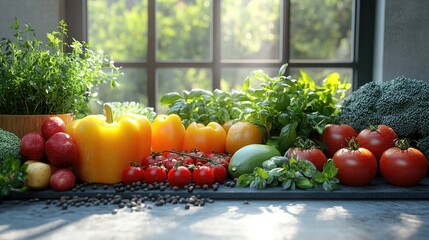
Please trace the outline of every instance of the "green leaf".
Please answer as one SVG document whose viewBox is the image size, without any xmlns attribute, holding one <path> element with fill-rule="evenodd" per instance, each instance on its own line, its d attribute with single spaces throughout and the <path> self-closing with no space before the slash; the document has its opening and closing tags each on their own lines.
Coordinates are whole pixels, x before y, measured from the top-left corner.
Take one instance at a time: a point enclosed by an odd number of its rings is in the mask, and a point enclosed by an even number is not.
<svg viewBox="0 0 429 240">
<path fill-rule="evenodd" d="M 298 123 L 297 122 L 293 122 L 289 124 L 288 124 L 282 128 L 280 134 L 278 138 L 278 145 L 279 151 L 284 153 L 288 149 L 294 144 L 297 136 L 296 129 L 298 125 Z"/>
<path fill-rule="evenodd" d="M 296 186 L 300 188 L 306 189 L 311 188 L 315 187 L 314 186 L 310 180 L 308 178 L 304 177 L 301 177 L 296 180 Z"/>
<path fill-rule="evenodd" d="M 243 188 L 249 186 L 249 184 L 253 181 L 254 177 L 253 178 L 251 174 L 243 174 L 239 176 L 236 182 L 236 186 L 240 188 Z"/>
<path fill-rule="evenodd" d="M 325 173 L 328 179 L 332 179 L 332 178 L 336 177 L 337 173 L 338 173 L 338 169 L 335 164 L 333 160 L 332 159 L 328 159 L 326 163 L 324 164 L 323 169 L 323 173 Z"/>
<path fill-rule="evenodd" d="M 163 95 L 160 100 L 162 106 L 163 105 L 169 105 L 173 104 L 176 100 L 183 98 L 182 97 L 179 93 L 175 92 L 171 92 Z"/>
</svg>

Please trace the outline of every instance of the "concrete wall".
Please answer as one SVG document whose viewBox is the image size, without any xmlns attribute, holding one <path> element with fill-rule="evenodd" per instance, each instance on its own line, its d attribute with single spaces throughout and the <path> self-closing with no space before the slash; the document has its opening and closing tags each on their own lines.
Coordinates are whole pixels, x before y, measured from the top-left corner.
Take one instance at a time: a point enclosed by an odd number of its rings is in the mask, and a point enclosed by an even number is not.
<svg viewBox="0 0 429 240">
<path fill-rule="evenodd" d="M 377 20 L 379 25 L 376 31 L 376 37 L 374 77 L 375 81 L 386 81 L 401 75 L 412 78 L 429 81 L 429 0 L 378 0 Z"/>
</svg>

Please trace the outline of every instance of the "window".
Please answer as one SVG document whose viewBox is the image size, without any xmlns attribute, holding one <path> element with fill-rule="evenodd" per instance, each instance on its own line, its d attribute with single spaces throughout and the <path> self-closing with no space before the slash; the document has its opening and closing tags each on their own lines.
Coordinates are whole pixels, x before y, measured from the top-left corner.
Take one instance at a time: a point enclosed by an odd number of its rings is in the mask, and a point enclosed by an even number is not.
<svg viewBox="0 0 429 240">
<path fill-rule="evenodd" d="M 120 89 L 110 90 L 106 85 L 99 89 L 99 98 L 103 101 L 138 101 L 162 111 L 159 100 L 164 93 L 195 88 L 232 90 L 239 88 L 243 80 L 255 70 L 260 69 L 274 76 L 282 64 L 289 63 L 289 74 L 295 77 L 301 68 L 317 79 L 323 79 L 329 72 L 337 71 L 352 82 L 354 89 L 369 81 L 372 75 L 372 43 L 374 24 L 375 1 L 347 0 L 143 0 L 83 0 L 81 1 L 67 1 L 68 19 L 70 34 L 75 34 L 76 38 L 90 42 L 94 49 L 102 49 L 113 57 L 118 66 L 122 66 L 125 74 L 119 81 L 121 85 Z"/>
</svg>

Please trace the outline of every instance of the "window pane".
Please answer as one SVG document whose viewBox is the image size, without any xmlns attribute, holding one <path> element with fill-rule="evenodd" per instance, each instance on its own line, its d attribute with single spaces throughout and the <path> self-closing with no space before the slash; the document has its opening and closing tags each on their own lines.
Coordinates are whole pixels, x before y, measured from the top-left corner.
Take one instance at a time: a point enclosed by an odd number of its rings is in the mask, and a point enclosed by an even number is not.
<svg viewBox="0 0 429 240">
<path fill-rule="evenodd" d="M 103 49 L 109 55 L 113 57 L 115 61 L 128 60 L 126 61 L 145 60 L 147 55 L 147 1 L 137 0 L 88 0 L 88 39 L 93 49 Z"/>
<path fill-rule="evenodd" d="M 291 11 L 290 56 L 291 59 L 315 59 L 338 60 L 352 60 L 353 31 L 352 24 L 354 0 L 291 0 Z"/>
<path fill-rule="evenodd" d="M 274 68 L 263 68 L 265 69 L 260 68 L 256 69 L 250 68 L 223 68 L 222 70 L 221 89 L 224 91 L 238 90 L 242 90 L 242 86 L 243 82 L 247 77 L 251 76 L 253 72 L 260 69 L 271 77 L 277 76 L 278 74 L 278 69 Z"/>
<path fill-rule="evenodd" d="M 123 68 L 124 75 L 118 79 L 119 87 L 111 89 L 109 84 L 104 84 L 99 87 L 98 96 L 100 103 L 91 103 L 91 111 L 94 113 L 103 113 L 101 103 L 107 102 L 120 101 L 118 102 L 132 101 L 141 103 L 147 106 L 148 102 L 147 75 L 145 69 L 131 68 Z"/>
<path fill-rule="evenodd" d="M 160 102 L 161 97 L 165 94 L 171 92 L 177 92 L 181 95 L 183 90 L 190 90 L 194 88 L 199 88 L 208 90 L 212 90 L 212 74 L 210 69 L 194 68 L 164 68 L 157 70 L 157 90 L 156 97 L 157 107 L 156 105 L 157 112 L 164 112 L 169 108 L 166 106 L 161 107 Z"/>
<path fill-rule="evenodd" d="M 281 56 L 281 46 L 280 42 L 281 30 L 281 1 L 279 0 L 224 0 L 221 6 L 221 28 L 222 40 L 221 55 L 222 59 L 256 59 L 279 60 Z"/>
<path fill-rule="evenodd" d="M 156 1 L 156 17 L 157 51 L 156 56 L 159 61 L 179 60 L 182 61 L 207 61 L 211 60 L 211 14 L 212 0 L 202 0 L 198 1 L 192 0 L 163 0 L 161 1 Z"/>
</svg>

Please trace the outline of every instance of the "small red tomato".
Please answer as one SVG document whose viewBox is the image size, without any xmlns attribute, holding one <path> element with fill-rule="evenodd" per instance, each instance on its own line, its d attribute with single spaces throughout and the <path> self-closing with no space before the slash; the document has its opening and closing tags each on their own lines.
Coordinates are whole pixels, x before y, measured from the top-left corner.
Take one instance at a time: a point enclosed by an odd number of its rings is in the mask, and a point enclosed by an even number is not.
<svg viewBox="0 0 429 240">
<path fill-rule="evenodd" d="M 162 164 L 167 170 L 168 171 L 170 170 L 176 166 L 176 164 L 179 164 L 177 159 L 175 158 L 167 158 L 163 160 L 162 159 Z"/>
<path fill-rule="evenodd" d="M 208 166 L 199 166 L 193 171 L 192 176 L 193 179 L 196 184 L 200 186 L 206 185 L 210 186 L 214 183 L 215 179 L 215 176 L 212 170 L 213 169 Z"/>
<path fill-rule="evenodd" d="M 151 165 L 155 164 L 164 159 L 162 156 L 155 153 L 151 153 L 142 159 L 141 164 L 142 167 L 147 167 Z"/>
<path fill-rule="evenodd" d="M 180 163 L 180 165 L 187 166 L 193 165 L 195 163 L 193 158 L 188 156 L 182 156 L 177 159 Z"/>
<path fill-rule="evenodd" d="M 226 168 L 222 165 L 210 165 L 209 167 L 211 168 L 214 174 L 214 182 L 221 183 L 222 183 L 226 180 L 227 176 L 227 172 Z"/>
<path fill-rule="evenodd" d="M 122 182 L 126 185 L 128 185 L 134 182 L 144 181 L 145 172 L 144 171 L 141 167 L 131 165 L 126 167 L 125 167 L 122 172 Z"/>
<path fill-rule="evenodd" d="M 178 166 L 180 167 L 170 169 L 168 172 L 167 178 L 170 185 L 170 186 L 174 187 L 175 186 L 182 188 L 183 187 L 191 182 L 192 177 L 191 173 L 189 169 L 183 166 Z"/>
<path fill-rule="evenodd" d="M 192 151 L 188 153 L 194 160 L 194 163 L 197 165 L 203 165 L 207 163 L 207 161 L 203 159 L 202 159 L 199 157 L 206 158 L 206 154 L 200 151 L 196 150 L 194 151 Z"/>
<path fill-rule="evenodd" d="M 356 138 L 360 146 L 367 149 L 373 153 L 377 160 L 379 160 L 384 151 L 392 147 L 396 144 L 394 143 L 397 138 L 397 135 L 393 129 L 388 126 L 384 125 L 372 126 L 372 125 L 367 128 L 361 131 Z"/>
<path fill-rule="evenodd" d="M 380 160 L 380 170 L 381 174 L 385 180 L 389 183 L 393 185 L 402 186 L 412 186 L 416 185 L 425 178 L 428 168 L 428 161 L 424 154 L 419 150 L 410 146 L 407 140 L 404 139 L 396 141 L 395 147 L 390 148 L 383 153 Z"/>
<path fill-rule="evenodd" d="M 339 149 L 344 148 L 348 146 L 348 141 L 353 137 L 357 137 L 358 133 L 354 128 L 349 125 L 343 124 L 339 125 L 333 124 L 327 124 L 324 128 L 323 132 L 321 135 L 321 139 L 325 147 L 324 151 L 326 158 L 331 158 Z"/>
<path fill-rule="evenodd" d="M 167 178 L 167 174 L 165 169 L 159 166 L 157 166 L 153 165 L 155 166 L 150 166 L 145 169 L 145 176 L 144 178 L 146 183 L 147 183 L 151 184 L 156 182 L 157 183 L 165 182 L 166 178 Z"/>
<path fill-rule="evenodd" d="M 293 157 L 297 160 L 307 160 L 313 163 L 317 169 L 317 170 L 322 171 L 323 171 L 323 167 L 327 160 L 327 159 L 323 151 L 317 148 L 304 149 L 300 148 L 290 148 L 286 153 L 288 157 Z"/>
<path fill-rule="evenodd" d="M 368 150 L 360 147 L 359 148 L 353 137 L 349 143 L 350 148 L 343 148 L 337 151 L 332 158 L 338 170 L 337 178 L 339 179 L 340 183 L 347 185 L 358 186 L 369 184 L 375 177 L 377 173 L 378 164 L 376 159 L 374 155 Z"/>
</svg>

